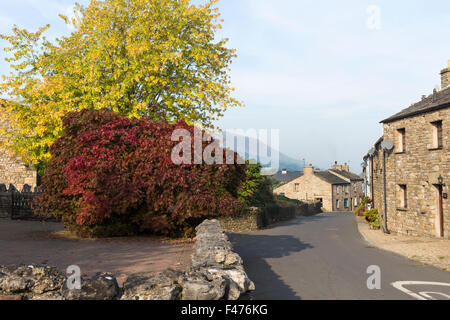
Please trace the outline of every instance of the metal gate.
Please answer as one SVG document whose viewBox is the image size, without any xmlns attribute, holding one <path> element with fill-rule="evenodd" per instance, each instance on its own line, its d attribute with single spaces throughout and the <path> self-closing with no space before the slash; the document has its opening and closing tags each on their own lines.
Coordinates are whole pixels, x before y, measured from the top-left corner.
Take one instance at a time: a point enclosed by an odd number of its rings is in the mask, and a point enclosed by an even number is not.
<svg viewBox="0 0 450 320">
<path fill-rule="evenodd" d="M 9 191 L 0 190 L 0 218 L 6 218 L 8 217 L 15 220 L 19 219 L 22 220 L 39 220 L 34 217 L 31 207 L 31 201 L 40 193 L 36 192 L 20 192 L 13 189 Z"/>
</svg>

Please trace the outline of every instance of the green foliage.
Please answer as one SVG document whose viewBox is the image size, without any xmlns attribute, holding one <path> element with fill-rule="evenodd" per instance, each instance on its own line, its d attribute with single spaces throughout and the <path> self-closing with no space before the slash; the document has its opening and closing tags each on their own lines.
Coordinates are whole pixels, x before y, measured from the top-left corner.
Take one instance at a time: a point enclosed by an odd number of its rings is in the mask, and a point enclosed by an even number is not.
<svg viewBox="0 0 450 320">
<path fill-rule="evenodd" d="M 75 6 L 76 19 L 71 20 L 61 15 L 65 22 L 74 26 L 74 32 L 51 43 L 43 35 L 50 25 L 41 28 L 35 33 L 14 26 L 11 35 L 0 34 L 0 38 L 10 43 L 5 50 L 11 54 L 6 60 L 13 71 L 4 76 L 0 85 L 0 95 L 10 97 L 1 113 L 3 120 L 7 120 L 12 130 L 0 132 L 6 137 L 3 143 L 29 164 L 47 163 L 50 158 L 50 145 L 61 136 L 63 128 L 61 118 L 71 111 L 108 109 L 125 115 L 130 119 L 148 116 L 156 120 L 165 119 L 172 123 L 182 120 L 190 124 L 199 123 L 206 127 L 213 127 L 212 123 L 223 115 L 225 110 L 243 104 L 232 97 L 233 90 L 228 73 L 232 59 L 236 57 L 235 50 L 226 47 L 227 39 L 219 39 L 215 33 L 221 28 L 216 0 L 207 0 L 203 5 L 192 5 L 189 0 L 91 0 L 87 8 L 80 5 Z"/>
<path fill-rule="evenodd" d="M 274 199 L 271 182 L 266 176 L 261 175 L 261 168 L 262 168 L 260 164 L 252 164 L 248 161 L 246 161 L 246 180 L 241 186 L 238 192 L 238 196 L 240 200 L 248 206 L 263 206 L 269 203 L 273 203 Z"/>
<path fill-rule="evenodd" d="M 285 182 L 283 182 L 277 179 L 272 176 L 269 176 L 268 178 L 271 183 L 272 187 L 273 191 L 274 190 L 280 187 L 285 184 L 287 183 Z"/>
<path fill-rule="evenodd" d="M 373 202 L 372 201 L 369 197 L 363 196 L 360 203 L 354 210 L 354 214 L 358 216 L 364 215 L 363 214 L 366 210 L 367 212 L 368 206 L 369 204 Z"/>
<path fill-rule="evenodd" d="M 380 215 L 378 211 L 378 209 L 370 209 L 372 210 L 365 211 L 363 214 L 366 220 L 372 228 L 376 229 L 380 229 Z"/>
<path fill-rule="evenodd" d="M 302 204 L 302 202 L 296 199 L 290 199 L 283 195 L 275 195 L 276 203 L 281 206 L 287 206 L 298 205 Z"/>
</svg>

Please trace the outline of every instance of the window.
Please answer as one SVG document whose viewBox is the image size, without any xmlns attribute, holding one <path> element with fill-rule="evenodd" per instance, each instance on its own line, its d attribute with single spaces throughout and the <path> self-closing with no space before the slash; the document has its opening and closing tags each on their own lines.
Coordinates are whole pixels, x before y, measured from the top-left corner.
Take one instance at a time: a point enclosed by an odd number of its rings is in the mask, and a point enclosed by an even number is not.
<svg viewBox="0 0 450 320">
<path fill-rule="evenodd" d="M 356 198 L 354 198 L 354 204 L 353 202 L 354 206 L 356 206 L 358 205 L 358 199 Z"/>
<path fill-rule="evenodd" d="M 348 199 L 344 199 L 344 207 L 347 208 L 348 208 Z"/>
<path fill-rule="evenodd" d="M 442 121 L 436 121 L 431 123 L 433 127 L 432 130 L 432 148 L 436 149 L 441 148 L 443 147 L 442 128 Z"/>
<path fill-rule="evenodd" d="M 407 207 L 407 186 L 405 185 L 399 185 L 398 188 L 398 193 L 397 198 L 398 204 L 398 208 L 401 208 L 406 209 Z"/>
<path fill-rule="evenodd" d="M 336 194 L 339 194 L 339 190 L 340 186 L 336 186 L 335 189 L 336 187 Z"/>
<path fill-rule="evenodd" d="M 405 152 L 406 150 L 406 132 L 405 128 L 402 128 L 397 130 L 397 152 L 400 153 Z"/>
<path fill-rule="evenodd" d="M 348 195 L 349 191 L 349 187 L 350 186 L 346 185 L 344 187 L 345 194 L 346 192 Z"/>
<path fill-rule="evenodd" d="M 336 209 L 339 209 L 340 207 L 340 200 L 336 200 Z"/>
<path fill-rule="evenodd" d="M 299 190 L 299 185 L 300 187 L 299 183 L 295 183 L 295 191 L 298 192 Z"/>
</svg>

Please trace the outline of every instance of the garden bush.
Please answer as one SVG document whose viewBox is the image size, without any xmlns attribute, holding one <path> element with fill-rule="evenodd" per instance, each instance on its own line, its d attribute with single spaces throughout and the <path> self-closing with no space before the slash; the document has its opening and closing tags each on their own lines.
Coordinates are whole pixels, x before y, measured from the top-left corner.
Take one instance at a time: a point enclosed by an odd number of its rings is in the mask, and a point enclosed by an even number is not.
<svg viewBox="0 0 450 320">
<path fill-rule="evenodd" d="M 271 181 L 269 180 L 267 176 L 262 175 L 261 172 L 262 166 L 259 164 L 253 164 L 248 161 L 246 163 L 246 178 L 244 182 L 241 186 L 238 191 L 239 198 L 245 205 L 250 206 L 264 206 L 271 203 L 275 203 L 275 199 L 273 194 Z"/>
<path fill-rule="evenodd" d="M 238 190 L 245 177 L 245 165 L 205 164 L 174 164 L 171 159 L 172 150 L 179 142 L 171 139 L 174 129 L 186 129 L 193 137 L 194 127 L 182 122 L 172 124 L 162 121 L 155 121 L 147 117 L 131 120 L 122 115 L 107 110 L 93 111 L 84 110 L 79 112 L 69 113 L 63 120 L 64 131 L 62 136 L 51 147 L 51 160 L 42 180 L 41 188 L 43 192 L 33 203 L 34 213 L 41 216 L 61 218 L 67 228 L 83 236 L 122 236 L 143 233 L 149 233 L 173 236 L 191 235 L 194 226 L 207 216 L 231 215 L 241 209 L 242 203 L 238 198 Z M 203 141 L 202 152 L 209 143 Z M 232 153 L 236 161 L 238 154 Z M 192 150 L 195 140 L 191 139 Z"/>
<path fill-rule="evenodd" d="M 367 196 L 363 196 L 360 203 L 354 210 L 354 214 L 358 216 L 362 216 L 364 212 L 368 210 L 368 205 L 371 204 L 372 200 L 368 197 Z"/>
<path fill-rule="evenodd" d="M 366 220 L 373 229 L 380 229 L 380 215 L 378 211 L 378 209 L 370 209 L 372 210 L 365 211 L 363 214 Z"/>
</svg>

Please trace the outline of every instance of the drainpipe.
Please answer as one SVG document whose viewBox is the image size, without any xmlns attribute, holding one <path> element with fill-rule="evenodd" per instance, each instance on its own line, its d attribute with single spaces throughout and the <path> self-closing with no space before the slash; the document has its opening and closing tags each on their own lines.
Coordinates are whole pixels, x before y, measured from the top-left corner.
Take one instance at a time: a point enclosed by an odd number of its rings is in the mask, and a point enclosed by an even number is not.
<svg viewBox="0 0 450 320">
<path fill-rule="evenodd" d="M 388 155 L 386 150 L 383 150 L 383 168 L 384 188 L 384 221 L 383 232 L 387 234 L 390 234 L 390 231 L 388 230 L 387 223 L 387 198 L 386 194 L 387 190 L 386 181 L 386 160 Z"/>
</svg>

